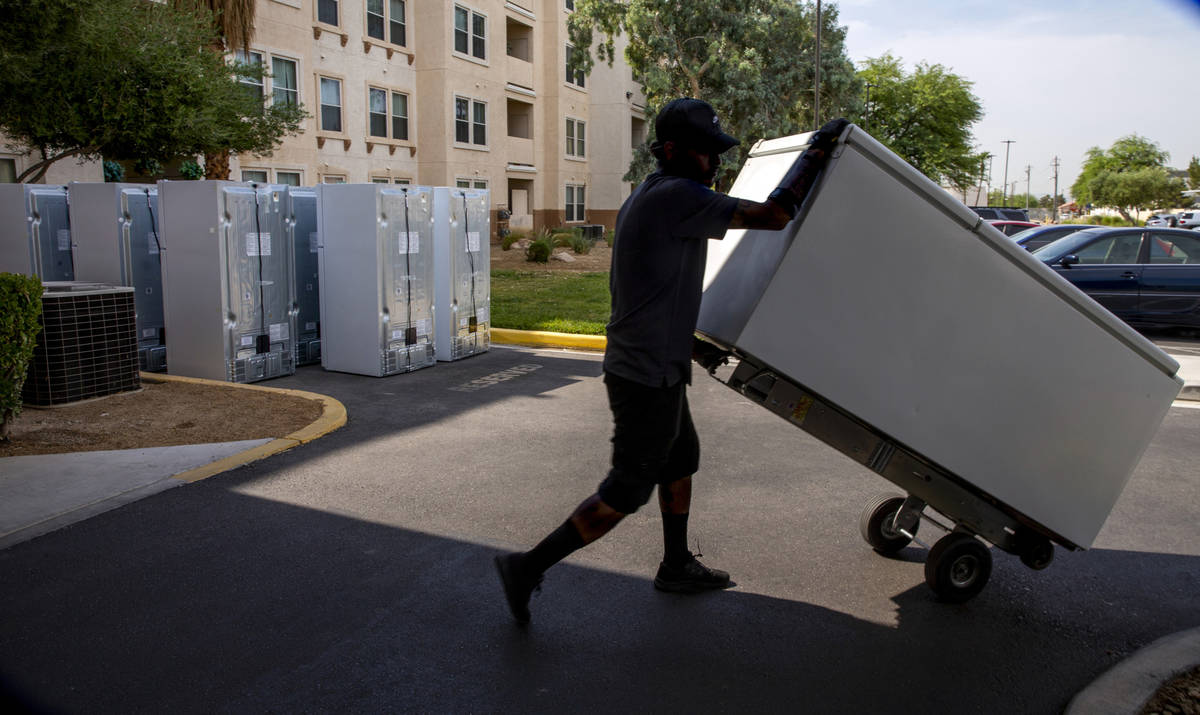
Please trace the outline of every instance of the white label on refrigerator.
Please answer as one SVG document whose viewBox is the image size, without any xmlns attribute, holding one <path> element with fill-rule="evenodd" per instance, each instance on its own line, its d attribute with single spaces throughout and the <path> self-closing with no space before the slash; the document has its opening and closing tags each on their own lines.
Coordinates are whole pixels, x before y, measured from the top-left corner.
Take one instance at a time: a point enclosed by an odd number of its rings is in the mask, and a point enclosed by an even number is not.
<svg viewBox="0 0 1200 715">
<path fill-rule="evenodd" d="M 71 249 L 70 242 L 70 233 L 69 229 L 58 229 L 57 234 L 58 251 L 68 251 Z"/>
<path fill-rule="evenodd" d="M 308 237 L 310 253 L 318 253 L 318 233 L 312 232 Z"/>
<path fill-rule="evenodd" d="M 159 252 L 158 242 L 155 234 L 152 232 L 147 234 L 147 240 L 149 255 L 157 255 Z"/>
<path fill-rule="evenodd" d="M 476 314 L 478 323 L 482 323 L 487 322 L 489 318 L 489 311 L 488 307 L 482 307 L 477 310 Z"/>
<path fill-rule="evenodd" d="M 417 322 L 418 328 L 418 333 L 421 335 L 428 335 L 430 332 L 430 327 L 431 319 L 422 319 Z"/>
<path fill-rule="evenodd" d="M 405 232 L 401 231 L 398 235 L 398 250 L 399 254 L 415 254 L 419 253 L 419 232 Z"/>
<path fill-rule="evenodd" d="M 480 248 L 480 234 L 476 230 L 471 232 L 467 232 L 467 252 L 479 252 Z"/>
<path fill-rule="evenodd" d="M 271 256 L 271 237 L 270 233 L 246 233 L 246 246 L 247 256 Z"/>
<path fill-rule="evenodd" d="M 288 339 L 289 335 L 288 323 L 277 323 L 269 325 L 269 330 L 270 340 L 273 342 L 283 341 Z"/>
<path fill-rule="evenodd" d="M 250 346 L 254 345 L 255 340 L 253 336 L 242 335 L 241 338 L 241 346 Z"/>
<path fill-rule="evenodd" d="M 144 338 L 150 338 L 155 337 L 156 333 L 156 329 L 152 328 L 146 328 L 148 329 L 143 329 L 142 333 Z"/>
<path fill-rule="evenodd" d="M 316 322 L 310 321 L 305 323 L 305 330 L 308 331 L 315 330 L 317 326 Z"/>
<path fill-rule="evenodd" d="M 402 328 L 397 330 L 393 330 L 391 334 L 391 340 L 397 340 L 403 338 L 405 332 Z"/>
</svg>

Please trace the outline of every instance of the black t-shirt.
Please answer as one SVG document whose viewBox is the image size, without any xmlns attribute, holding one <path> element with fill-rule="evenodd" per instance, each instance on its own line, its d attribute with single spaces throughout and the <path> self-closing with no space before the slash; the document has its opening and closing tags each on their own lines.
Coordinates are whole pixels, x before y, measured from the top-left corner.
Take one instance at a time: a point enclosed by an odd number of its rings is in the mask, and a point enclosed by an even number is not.
<svg viewBox="0 0 1200 715">
<path fill-rule="evenodd" d="M 690 377 L 690 363 L 693 335 L 699 310 L 708 239 L 723 237 L 737 205 L 735 198 L 714 191 L 694 180 L 655 172 L 633 191 L 618 213 L 610 277 L 612 311 L 607 330 L 607 346 L 603 367 L 606 372 L 650 386 L 668 386 Z"/>
</svg>

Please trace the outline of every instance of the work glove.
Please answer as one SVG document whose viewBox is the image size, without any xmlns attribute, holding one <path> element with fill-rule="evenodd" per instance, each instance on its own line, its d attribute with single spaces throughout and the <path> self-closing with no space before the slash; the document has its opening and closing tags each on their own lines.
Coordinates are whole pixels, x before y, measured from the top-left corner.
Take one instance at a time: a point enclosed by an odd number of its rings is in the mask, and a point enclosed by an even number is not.
<svg viewBox="0 0 1200 715">
<path fill-rule="evenodd" d="M 692 359 L 702 367 L 711 375 L 720 366 L 728 363 L 731 353 L 693 335 Z"/>
<path fill-rule="evenodd" d="M 818 173 L 825 165 L 828 156 L 850 121 L 840 117 L 827 123 L 812 136 L 808 147 L 796 160 L 783 178 L 779 186 L 769 195 L 768 199 L 780 205 L 794 218 L 814 182 Z"/>
</svg>

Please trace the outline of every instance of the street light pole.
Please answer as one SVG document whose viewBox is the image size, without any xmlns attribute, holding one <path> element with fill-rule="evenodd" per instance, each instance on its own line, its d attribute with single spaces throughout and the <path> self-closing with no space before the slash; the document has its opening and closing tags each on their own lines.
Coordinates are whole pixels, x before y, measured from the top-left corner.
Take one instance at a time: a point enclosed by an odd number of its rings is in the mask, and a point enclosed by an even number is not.
<svg viewBox="0 0 1200 715">
<path fill-rule="evenodd" d="M 1002 190 L 1002 202 L 1003 206 L 1007 207 L 1007 177 L 1009 158 L 1009 152 L 1012 144 L 1016 140 L 1002 140 L 1006 145 L 1006 154 L 1004 176 L 1004 182 Z"/>
</svg>

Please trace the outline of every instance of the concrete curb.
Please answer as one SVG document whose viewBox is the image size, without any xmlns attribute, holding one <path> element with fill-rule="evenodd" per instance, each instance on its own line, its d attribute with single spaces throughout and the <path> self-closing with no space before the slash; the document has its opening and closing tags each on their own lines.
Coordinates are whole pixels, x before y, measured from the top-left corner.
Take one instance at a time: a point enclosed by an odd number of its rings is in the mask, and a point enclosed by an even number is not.
<svg viewBox="0 0 1200 715">
<path fill-rule="evenodd" d="M 541 331 L 530 331 L 496 328 L 490 328 L 491 340 L 495 343 L 576 349 L 596 351 L 604 351 L 606 347 L 606 336 L 583 335 Z"/>
<path fill-rule="evenodd" d="M 192 483 L 270 456 L 321 437 L 345 425 L 347 420 L 347 414 L 344 405 L 334 398 L 316 393 L 298 390 L 271 387 L 252 384 L 234 383 L 206 379 L 141 372 L 141 379 L 146 382 L 155 383 L 177 382 L 273 392 L 323 402 L 322 415 L 311 424 L 284 437 L 194 469 L 172 475 L 172 479 Z"/>
<path fill-rule="evenodd" d="M 1195 628 L 1163 637 L 1138 651 L 1106 672 L 1075 696 L 1064 711 L 1064 715 L 1135 715 L 1155 695 L 1160 687 L 1172 678 L 1200 664 L 1200 628 Z"/>
</svg>

